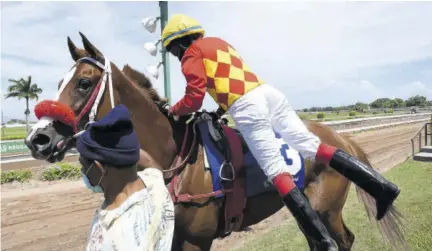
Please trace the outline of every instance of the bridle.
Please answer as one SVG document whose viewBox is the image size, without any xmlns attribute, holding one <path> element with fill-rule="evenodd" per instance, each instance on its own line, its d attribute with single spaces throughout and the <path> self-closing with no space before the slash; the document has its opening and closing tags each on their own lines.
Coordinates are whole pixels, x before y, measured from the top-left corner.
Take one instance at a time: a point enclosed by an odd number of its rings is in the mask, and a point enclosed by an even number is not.
<svg viewBox="0 0 432 251">
<path fill-rule="evenodd" d="M 76 63 L 66 75 L 63 80 L 62 84 L 58 91 L 56 95 L 56 101 L 58 101 L 62 93 L 72 78 L 76 70 L 77 65 L 82 62 L 89 62 L 95 65 L 103 71 L 102 76 L 93 91 L 88 101 L 75 120 L 74 126 L 75 134 L 71 137 L 76 138 L 83 133 L 88 126 L 89 125 L 94 122 L 97 115 L 100 102 L 105 91 L 106 86 L 108 83 L 109 94 L 110 98 L 111 108 L 114 108 L 115 104 L 114 99 L 111 64 L 109 60 L 105 58 L 105 66 L 95 59 L 88 57 L 83 57 L 76 61 Z M 89 120 L 86 124 L 82 130 L 78 131 L 78 126 L 82 119 L 84 115 L 89 112 Z"/>
</svg>

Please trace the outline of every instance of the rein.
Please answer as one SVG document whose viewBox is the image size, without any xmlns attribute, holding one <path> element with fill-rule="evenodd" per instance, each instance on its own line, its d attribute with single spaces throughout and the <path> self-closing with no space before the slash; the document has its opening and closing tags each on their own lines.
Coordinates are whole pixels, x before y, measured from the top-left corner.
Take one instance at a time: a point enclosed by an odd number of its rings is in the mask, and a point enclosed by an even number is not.
<svg viewBox="0 0 432 251">
<path fill-rule="evenodd" d="M 188 153 L 184 157 L 185 153 L 186 147 L 190 127 L 188 121 L 187 123 L 185 135 L 183 139 L 180 153 L 177 155 L 170 168 L 170 169 L 166 170 L 162 170 L 163 173 L 169 173 L 163 178 L 167 179 L 171 178 L 178 173 L 174 173 L 172 172 L 177 171 L 186 165 L 186 164 L 189 160 L 192 154 L 192 153 L 196 146 L 196 134 L 195 125 L 196 127 L 195 121 L 192 125 L 193 129 L 193 140 L 189 149 Z"/>
</svg>

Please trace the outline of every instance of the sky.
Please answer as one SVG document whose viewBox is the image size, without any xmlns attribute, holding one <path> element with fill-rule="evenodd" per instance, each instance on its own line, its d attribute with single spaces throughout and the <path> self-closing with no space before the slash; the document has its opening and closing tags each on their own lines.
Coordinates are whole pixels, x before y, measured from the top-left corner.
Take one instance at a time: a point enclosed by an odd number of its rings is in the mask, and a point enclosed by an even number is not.
<svg viewBox="0 0 432 251">
<path fill-rule="evenodd" d="M 284 93 L 295 109 L 316 106 L 346 105 L 358 102 L 370 102 L 380 97 L 405 98 L 419 94 L 432 100 L 432 33 L 429 28 L 432 21 L 432 2 L 426 2 L 258 2 L 169 2 L 169 16 L 180 12 L 193 17 L 205 28 L 207 36 L 219 37 L 232 44 L 250 68 L 268 84 L 273 85 Z M 158 40 L 160 35 L 160 25 L 153 35 L 142 27 L 142 18 L 159 14 L 159 2 L 1 2 L 1 107 L 6 121 L 13 118 L 24 119 L 25 100 L 3 99 L 10 78 L 17 79 L 31 75 L 35 83 L 44 90 L 40 100 L 55 98 L 57 84 L 74 63 L 67 48 L 67 35 L 71 38 L 77 46 L 82 47 L 79 31 L 83 32 L 100 51 L 120 68 L 126 63 L 141 71 L 160 60 L 160 54 L 153 58 L 144 48 L 144 43 Z M 170 56 L 171 93 L 173 102 L 178 101 L 184 93 L 186 83 L 180 69 L 180 64 L 177 58 Z M 214 110 L 217 106 L 208 94 L 202 108 Z M 157 90 L 163 95 L 163 74 L 160 68 L 160 77 L 155 83 Z M 37 102 L 31 101 L 31 107 Z"/>
</svg>

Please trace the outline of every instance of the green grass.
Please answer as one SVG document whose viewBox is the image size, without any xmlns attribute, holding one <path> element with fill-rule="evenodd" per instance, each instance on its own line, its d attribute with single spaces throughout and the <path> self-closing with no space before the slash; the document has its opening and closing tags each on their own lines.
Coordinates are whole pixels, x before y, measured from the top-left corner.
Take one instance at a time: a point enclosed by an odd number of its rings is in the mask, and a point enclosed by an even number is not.
<svg viewBox="0 0 432 251">
<path fill-rule="evenodd" d="M 45 181 L 50 181 L 64 179 L 77 179 L 81 177 L 81 171 L 80 173 L 81 165 L 77 163 L 59 162 L 54 165 L 47 168 L 42 172 L 40 176 L 40 180 Z"/>
<path fill-rule="evenodd" d="M 18 182 L 24 182 L 29 181 L 32 177 L 32 172 L 29 170 L 13 170 L 9 171 L 1 172 L 1 184 L 10 183 L 15 181 Z"/>
<path fill-rule="evenodd" d="M 1 140 L 8 140 L 19 139 L 23 139 L 25 138 L 27 134 L 26 129 L 25 127 L 6 127 L 1 129 Z"/>
<path fill-rule="evenodd" d="M 432 188 L 431 184 L 432 172 L 432 164 L 424 162 L 416 162 L 412 160 L 408 160 L 399 166 L 394 168 L 385 174 L 387 178 L 401 187 L 402 191 L 398 199 L 395 203 L 398 208 L 406 216 L 405 237 L 412 251 L 422 251 L 431 250 L 432 244 L 432 236 L 430 232 L 432 224 Z M 347 202 L 344 208 L 343 215 L 345 223 L 356 236 L 353 251 L 387 251 L 391 250 L 390 246 L 383 240 L 375 224 L 369 222 L 363 205 L 359 202 L 352 185 Z M 282 250 L 287 251 L 308 251 L 308 244 L 295 223 L 291 221 L 280 226 L 252 241 L 236 251 Z"/>
</svg>

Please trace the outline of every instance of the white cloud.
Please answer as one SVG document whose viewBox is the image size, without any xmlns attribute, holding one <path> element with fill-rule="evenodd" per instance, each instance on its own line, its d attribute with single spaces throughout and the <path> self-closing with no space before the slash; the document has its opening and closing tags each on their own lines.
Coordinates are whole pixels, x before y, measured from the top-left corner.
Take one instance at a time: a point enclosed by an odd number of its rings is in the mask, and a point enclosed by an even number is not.
<svg viewBox="0 0 432 251">
<path fill-rule="evenodd" d="M 414 82 L 419 79 L 408 80 L 404 86 L 394 87 L 366 79 L 359 73 L 362 68 L 376 68 L 432 58 L 432 34 L 429 27 L 432 22 L 432 3 L 376 2 L 372 3 L 336 2 L 319 3 L 287 2 L 260 3 L 254 2 L 169 2 L 170 14 L 183 13 L 193 16 L 205 27 L 208 36 L 219 36 L 233 45 L 251 68 L 264 80 L 282 90 L 295 107 L 300 107 L 360 101 L 368 102 L 377 97 L 394 95 L 403 97 L 418 92 L 432 98 L 431 81 Z M 154 64 L 158 61 L 143 50 L 143 44 L 156 38 L 156 34 L 149 34 L 140 26 L 142 17 L 158 14 L 158 2 L 86 2 L 85 7 L 82 2 L 22 2 L 7 4 L 1 8 L 2 96 L 7 85 L 4 79 L 24 77 L 31 74 L 35 82 L 44 88 L 43 98 L 53 97 L 56 84 L 72 64 L 66 42 L 66 36 L 70 36 L 77 45 L 82 46 L 77 31 L 82 31 L 105 55 L 120 67 L 127 63 L 141 70 L 150 64 Z M 179 100 L 184 93 L 185 82 L 177 58 L 170 57 L 173 102 Z M 2 99 L 2 109 L 8 117 L 23 113 L 23 102 Z M 213 101 L 207 96 L 204 103 L 206 108 L 215 108 Z M 162 77 L 158 82 L 157 89 L 163 91 Z M 7 55 L 19 56 L 31 60 L 18 60 Z"/>
<path fill-rule="evenodd" d="M 432 96 L 432 87 L 431 85 L 427 85 L 419 81 L 415 81 L 408 84 L 396 87 L 395 90 L 395 96 L 401 97 L 406 99 L 406 98 L 417 95 L 420 95 L 428 97 L 430 99 Z"/>
</svg>

